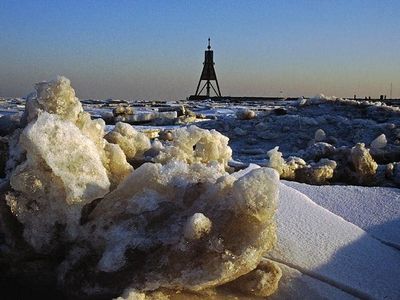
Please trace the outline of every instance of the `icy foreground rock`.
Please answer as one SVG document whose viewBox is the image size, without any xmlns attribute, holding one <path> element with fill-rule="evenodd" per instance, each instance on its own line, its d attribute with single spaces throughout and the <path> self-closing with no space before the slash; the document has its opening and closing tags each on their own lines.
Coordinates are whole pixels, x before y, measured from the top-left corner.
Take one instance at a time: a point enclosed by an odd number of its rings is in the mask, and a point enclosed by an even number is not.
<svg viewBox="0 0 400 300">
<path fill-rule="evenodd" d="M 80 287 L 80 292 L 89 293 L 91 287 L 96 287 L 100 293 L 113 294 L 128 286 L 140 290 L 163 289 L 199 291 L 217 286 L 233 280 L 255 269 L 266 251 L 272 248 L 276 241 L 274 215 L 278 193 L 278 175 L 273 169 L 259 168 L 251 171 L 238 179 L 220 170 L 219 166 L 210 167 L 200 164 L 189 165 L 183 162 L 174 161 L 164 165 L 147 163 L 135 170 L 116 190 L 105 197 L 96 207 L 90 215 L 81 238 L 85 243 L 73 251 L 63 266 L 62 281 L 68 287 Z M 78 275 L 81 271 L 88 275 L 83 279 Z"/>
<path fill-rule="evenodd" d="M 107 299 L 120 296 L 124 290 L 131 289 L 146 296 L 156 293 L 172 295 L 179 291 L 190 294 L 210 293 L 222 285 L 233 295 L 240 293 L 252 298 L 272 294 L 277 288 L 281 272 L 275 263 L 260 263 L 264 254 L 272 249 L 276 241 L 275 213 L 278 195 L 279 176 L 276 170 L 255 166 L 237 173 L 229 174 L 225 170 L 232 153 L 227 138 L 216 131 L 203 130 L 194 126 L 176 132 L 166 146 L 160 147 L 155 163 L 145 163 L 134 170 L 126 160 L 140 156 L 151 147 L 149 139 L 121 122 L 105 140 L 104 120 L 91 120 L 89 113 L 84 112 L 68 79 L 60 76 L 57 80 L 38 84 L 35 92 L 28 99 L 23 121 L 25 128 L 14 135 L 13 140 L 21 149 L 21 155 L 12 159 L 10 183 L 0 214 L 0 233 L 12 237 L 5 248 L 8 252 L 10 275 L 18 277 L 34 257 L 41 257 L 31 272 L 41 278 L 57 278 L 61 292 L 70 297 Z M 20 223 L 15 235 L 10 234 L 2 219 L 6 213 Z M 21 261 L 21 271 L 12 267 L 14 261 Z M 237 284 L 224 285 L 237 279 Z"/>
<path fill-rule="evenodd" d="M 110 183 L 105 169 L 93 142 L 85 138 L 77 127 L 68 122 L 62 120 L 56 115 L 45 113 L 40 114 L 37 120 L 26 127 L 20 138 L 20 143 L 27 152 L 27 160 L 16 168 L 11 178 L 11 184 L 14 190 L 21 193 L 17 196 L 8 196 L 8 202 L 13 212 L 25 226 L 24 231 L 25 238 L 37 249 L 49 243 L 55 231 L 55 224 L 65 224 L 67 233 L 69 237 L 75 236 L 80 217 L 80 210 L 84 205 L 97 198 L 102 197 L 109 191 Z"/>
<path fill-rule="evenodd" d="M 67 204 L 72 204 L 76 202 L 88 202 L 97 198 L 104 196 L 109 190 L 110 183 L 107 176 L 106 170 L 102 164 L 101 159 L 94 143 L 90 140 L 85 138 L 78 128 L 69 122 L 62 121 L 58 116 L 44 112 L 38 116 L 37 122 L 32 123 L 26 127 L 20 138 L 20 143 L 27 151 L 27 164 L 18 169 L 25 169 L 27 165 L 32 165 L 38 170 L 42 162 L 48 166 L 52 171 L 53 175 L 59 178 L 63 183 L 65 191 Z M 12 179 L 14 189 L 17 181 L 21 176 L 16 175 L 21 171 L 17 170 Z M 39 161 L 40 157 L 43 161 Z"/>
<path fill-rule="evenodd" d="M 7 202 L 12 211 L 24 226 L 24 236 L 27 242 L 39 252 L 50 252 L 64 242 L 74 240 L 78 233 L 82 207 L 97 198 L 101 198 L 119 183 L 133 169 L 126 161 L 125 155 L 119 147 L 111 146 L 103 139 L 104 133 L 104 120 L 91 120 L 90 115 L 83 110 L 68 79 L 60 77 L 54 81 L 41 83 L 36 85 L 36 92 L 30 95 L 27 103 L 23 122 L 27 122 L 25 129 L 14 137 L 20 147 L 25 153 L 26 160 L 11 163 L 16 166 L 11 174 L 10 179 L 12 190 L 7 196 Z"/>
</svg>

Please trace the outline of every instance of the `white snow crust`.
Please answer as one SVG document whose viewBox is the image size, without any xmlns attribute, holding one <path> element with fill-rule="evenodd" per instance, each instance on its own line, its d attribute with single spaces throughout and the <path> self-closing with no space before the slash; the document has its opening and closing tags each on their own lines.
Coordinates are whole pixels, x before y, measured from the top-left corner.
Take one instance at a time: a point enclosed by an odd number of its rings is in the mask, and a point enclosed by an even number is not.
<svg viewBox="0 0 400 300">
<path fill-rule="evenodd" d="M 280 190 L 280 200 L 277 214 L 278 240 L 277 246 L 269 253 L 268 257 L 298 270 L 307 275 L 336 287 L 358 298 L 377 299 L 400 299 L 400 287 L 398 283 L 400 276 L 400 251 L 384 244 L 372 237 L 359 227 L 349 222 L 318 205 L 305 195 L 281 183 Z"/>
<path fill-rule="evenodd" d="M 396 188 L 376 187 L 346 186 L 313 186 L 295 182 L 283 181 L 284 184 L 293 188 L 306 195 L 316 203 L 348 221 L 358 226 L 372 236 L 380 240 L 390 244 L 400 249 L 400 190 Z"/>
</svg>

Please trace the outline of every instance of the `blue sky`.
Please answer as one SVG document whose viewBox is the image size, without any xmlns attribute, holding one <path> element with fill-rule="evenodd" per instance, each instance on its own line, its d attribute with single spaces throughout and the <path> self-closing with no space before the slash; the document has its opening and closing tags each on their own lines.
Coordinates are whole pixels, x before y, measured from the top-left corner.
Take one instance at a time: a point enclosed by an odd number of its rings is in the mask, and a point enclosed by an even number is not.
<svg viewBox="0 0 400 300">
<path fill-rule="evenodd" d="M 1 0 L 0 5 L 0 96 L 24 96 L 32 90 L 35 82 L 51 79 L 58 75 L 65 75 L 71 80 L 79 98 L 164 99 L 182 99 L 193 93 L 200 75 L 207 38 L 211 37 L 217 73 L 223 95 L 240 96 L 273 96 L 282 91 L 285 96 L 310 96 L 320 93 L 339 96 L 350 96 L 354 95 L 378 97 L 381 93 L 389 95 L 390 82 L 393 82 L 393 96 L 400 96 L 400 1 L 377 0 L 373 1 L 316 1 L 137 1 L 107 0 L 87 1 Z"/>
</svg>

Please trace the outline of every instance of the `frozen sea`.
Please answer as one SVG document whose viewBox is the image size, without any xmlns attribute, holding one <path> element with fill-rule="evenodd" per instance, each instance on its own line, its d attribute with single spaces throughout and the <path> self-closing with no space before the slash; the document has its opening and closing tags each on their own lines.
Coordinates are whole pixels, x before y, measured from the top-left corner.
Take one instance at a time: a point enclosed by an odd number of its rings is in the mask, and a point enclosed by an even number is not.
<svg viewBox="0 0 400 300">
<path fill-rule="evenodd" d="M 400 191 L 394 182 L 391 187 L 357 186 L 335 181 L 335 185 L 314 185 L 282 180 L 280 186 L 279 208 L 277 213 L 278 233 L 278 244 L 267 257 L 279 263 L 283 271 L 283 275 L 278 292 L 270 298 L 277 299 L 400 299 Z M 233 153 L 233 165 L 243 168 L 252 163 L 263 166 L 268 162 L 267 152 L 278 145 L 284 157 L 295 156 L 313 159 L 310 148 L 319 140 L 316 133 L 320 128 L 324 133 L 323 141 L 339 148 L 351 147 L 360 142 L 368 146 L 384 133 L 386 141 L 381 148 L 375 149 L 380 165 L 400 162 L 400 115 L 397 106 L 387 106 L 381 103 L 360 103 L 356 101 L 321 97 L 312 99 L 284 100 L 257 102 L 250 101 L 237 104 L 226 102 L 201 101 L 141 102 L 133 106 L 137 114 L 157 111 L 161 107 L 176 107 L 184 105 L 203 117 L 195 123 L 199 127 L 217 130 L 229 137 Z M 0 104 L 0 116 L 5 117 L 21 115 L 24 109 L 24 99 L 1 99 Z M 84 102 L 84 109 L 92 114 L 93 119 L 111 115 L 113 106 L 103 101 Z M 160 124 L 149 123 L 132 125 L 139 131 L 166 131 L 193 124 Z M 252 109 L 256 114 L 256 118 L 245 120 L 237 118 L 238 112 Z M 114 128 L 111 123 L 106 130 Z"/>
</svg>

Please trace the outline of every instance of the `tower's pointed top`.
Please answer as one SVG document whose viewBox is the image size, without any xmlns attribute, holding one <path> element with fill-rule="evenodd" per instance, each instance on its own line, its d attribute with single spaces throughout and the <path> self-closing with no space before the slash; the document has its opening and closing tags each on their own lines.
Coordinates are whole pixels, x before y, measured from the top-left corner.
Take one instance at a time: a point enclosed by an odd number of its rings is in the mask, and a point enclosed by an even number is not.
<svg viewBox="0 0 400 300">
<path fill-rule="evenodd" d="M 211 49 L 210 42 L 210 38 L 208 38 L 208 47 L 207 47 L 209 51 Z"/>
</svg>

